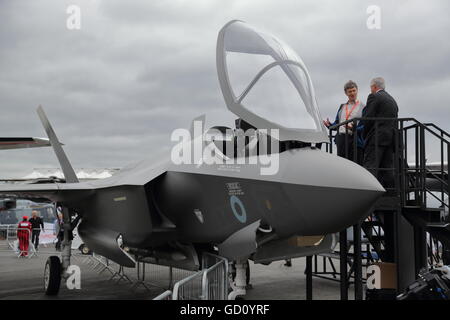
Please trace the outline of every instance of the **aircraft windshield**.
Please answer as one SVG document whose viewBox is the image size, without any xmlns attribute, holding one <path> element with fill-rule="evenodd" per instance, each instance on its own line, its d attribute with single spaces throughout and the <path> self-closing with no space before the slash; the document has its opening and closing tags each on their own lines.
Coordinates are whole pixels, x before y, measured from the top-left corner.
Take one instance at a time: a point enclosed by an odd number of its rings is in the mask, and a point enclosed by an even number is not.
<svg viewBox="0 0 450 320">
<path fill-rule="evenodd" d="M 305 65 L 295 52 L 288 46 L 272 36 L 257 31 L 241 21 L 232 21 L 225 26 L 219 34 L 217 53 L 217 64 L 220 83 L 228 108 L 237 115 L 258 128 L 280 128 L 280 139 L 293 139 L 312 142 L 327 141 L 327 133 L 322 123 L 316 100 L 313 86 Z"/>
</svg>

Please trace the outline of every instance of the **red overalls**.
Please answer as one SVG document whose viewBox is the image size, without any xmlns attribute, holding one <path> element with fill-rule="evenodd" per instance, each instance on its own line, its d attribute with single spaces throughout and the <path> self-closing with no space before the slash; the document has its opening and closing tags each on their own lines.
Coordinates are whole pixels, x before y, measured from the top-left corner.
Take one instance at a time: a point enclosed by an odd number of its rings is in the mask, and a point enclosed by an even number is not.
<svg viewBox="0 0 450 320">
<path fill-rule="evenodd" d="M 28 255 L 28 251 L 30 239 L 31 229 L 32 231 L 32 226 L 30 222 L 26 221 L 21 221 L 18 226 L 17 235 L 19 242 L 20 257 L 21 256 L 26 256 Z"/>
</svg>

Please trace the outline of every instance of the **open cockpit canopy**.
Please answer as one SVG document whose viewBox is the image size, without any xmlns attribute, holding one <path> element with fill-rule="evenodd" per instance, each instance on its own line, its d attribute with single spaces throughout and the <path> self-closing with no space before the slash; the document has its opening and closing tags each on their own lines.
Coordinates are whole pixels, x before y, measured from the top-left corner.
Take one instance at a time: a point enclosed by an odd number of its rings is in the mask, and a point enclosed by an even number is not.
<svg viewBox="0 0 450 320">
<path fill-rule="evenodd" d="M 219 33 L 217 44 L 217 71 L 222 92 L 228 109 L 247 122 L 259 129 L 279 129 L 279 137 L 281 141 L 292 140 L 307 142 L 328 142 L 327 129 L 323 126 L 313 87 L 307 68 L 300 58 L 291 48 L 274 37 L 260 32 L 243 22 L 235 20 L 225 25 Z"/>
</svg>

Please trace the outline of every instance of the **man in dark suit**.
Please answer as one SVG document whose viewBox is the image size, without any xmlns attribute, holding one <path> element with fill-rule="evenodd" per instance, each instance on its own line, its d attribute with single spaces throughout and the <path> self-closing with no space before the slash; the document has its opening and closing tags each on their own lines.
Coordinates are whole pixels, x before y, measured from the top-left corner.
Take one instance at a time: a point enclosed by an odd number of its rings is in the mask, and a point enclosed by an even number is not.
<svg viewBox="0 0 450 320">
<path fill-rule="evenodd" d="M 34 210 L 32 212 L 32 218 L 29 219 L 30 224 L 31 222 L 32 228 L 32 243 L 34 244 L 36 251 L 38 251 L 39 243 L 39 238 L 41 230 L 41 228 L 43 232 L 44 228 L 44 224 L 42 218 L 38 216 L 38 211 Z"/>
<path fill-rule="evenodd" d="M 362 121 L 363 129 L 363 137 L 365 141 L 364 154 L 364 160 L 363 165 L 374 174 L 380 182 L 385 188 L 394 188 L 393 159 L 395 143 L 395 133 L 397 121 L 381 120 L 374 121 L 366 120 Z M 394 98 L 385 91 L 385 82 L 383 78 L 379 77 L 374 79 L 370 82 L 371 93 L 368 97 L 366 106 L 363 112 L 363 118 L 398 118 L 398 107 Z M 391 169 L 389 170 L 378 170 L 381 169 Z"/>
</svg>

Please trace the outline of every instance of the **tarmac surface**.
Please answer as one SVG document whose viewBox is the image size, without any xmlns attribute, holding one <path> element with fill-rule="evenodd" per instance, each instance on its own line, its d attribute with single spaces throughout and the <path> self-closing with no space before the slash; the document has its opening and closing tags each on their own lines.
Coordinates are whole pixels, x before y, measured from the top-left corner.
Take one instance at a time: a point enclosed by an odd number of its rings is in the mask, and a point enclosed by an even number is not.
<svg viewBox="0 0 450 320">
<path fill-rule="evenodd" d="M 112 273 L 118 270 L 118 265 L 111 264 L 111 271 L 105 269 L 101 272 L 103 266 L 99 265 L 94 269 L 94 259 L 75 253 L 72 258 L 72 264 L 79 265 L 81 272 L 81 289 L 69 290 L 63 283 L 58 296 L 49 297 L 43 293 L 43 276 L 45 263 L 48 256 L 57 254 L 53 248 L 41 248 L 37 255 L 30 258 L 17 258 L 13 251 L 0 250 L 0 299 L 90 299 L 152 299 L 166 290 L 169 284 L 167 268 L 150 265 L 146 265 L 146 289 L 143 284 L 132 287 L 137 279 L 136 269 L 125 269 L 125 273 L 132 282 L 124 280 L 119 281 L 117 276 L 111 281 Z M 247 290 L 246 300 L 306 300 L 305 258 L 292 259 L 292 267 L 284 267 L 284 261 L 274 262 L 267 266 L 250 264 L 252 289 Z M 313 300 L 338 300 L 340 296 L 340 283 L 313 277 Z M 174 277 L 180 279 L 188 275 L 188 272 L 180 271 Z M 349 299 L 354 297 L 352 286 L 349 291 Z M 339 263 L 337 259 L 334 264 L 339 268 Z"/>
</svg>

